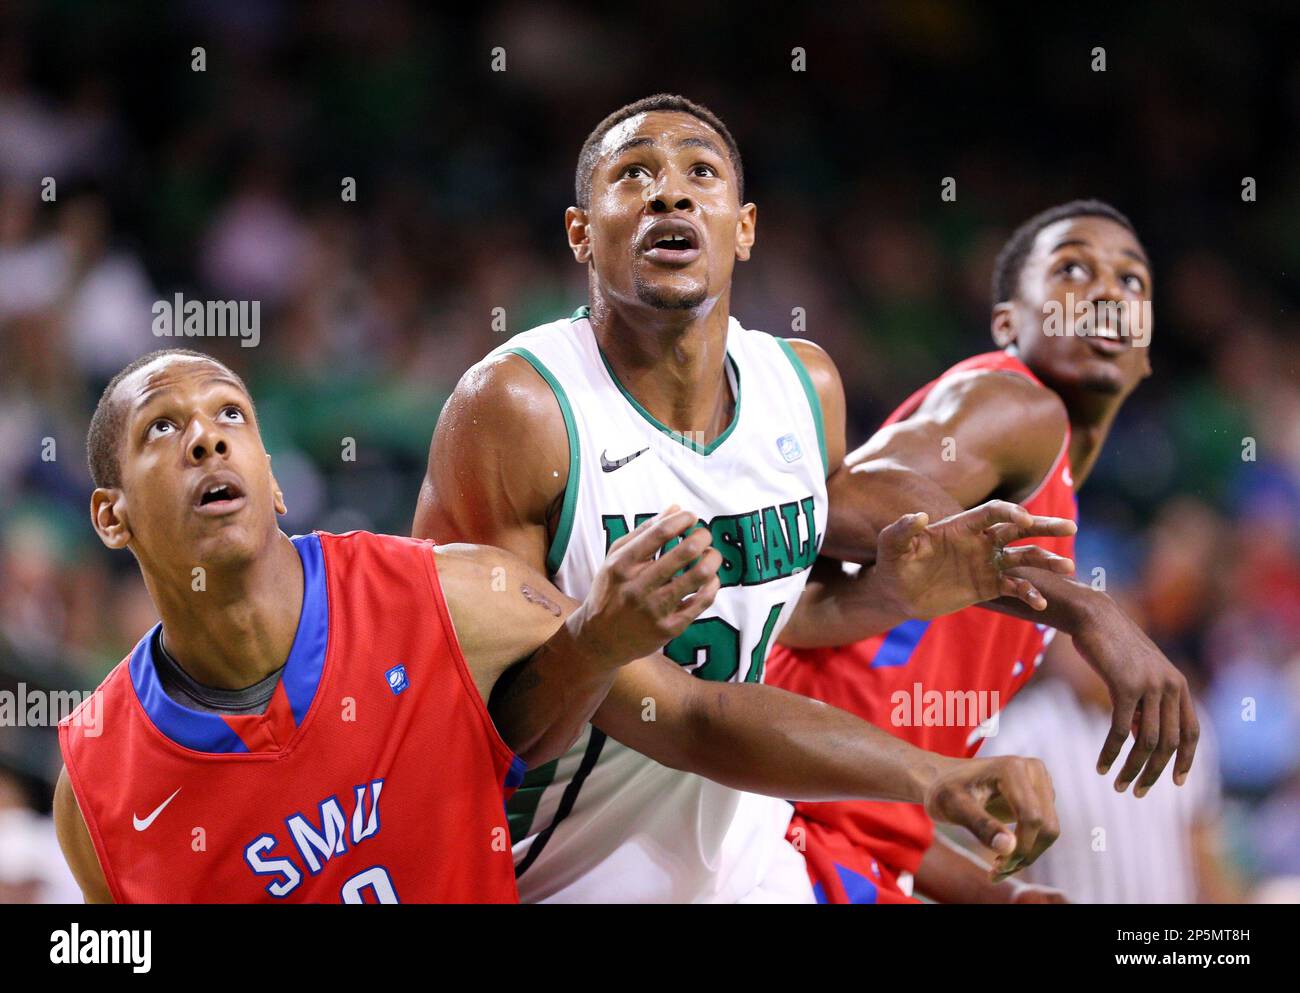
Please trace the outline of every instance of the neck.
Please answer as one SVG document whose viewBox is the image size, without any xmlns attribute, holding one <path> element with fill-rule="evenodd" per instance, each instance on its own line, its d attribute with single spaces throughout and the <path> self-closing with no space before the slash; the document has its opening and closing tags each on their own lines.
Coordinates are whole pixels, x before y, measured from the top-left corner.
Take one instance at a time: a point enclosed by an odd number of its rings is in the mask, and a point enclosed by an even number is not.
<svg viewBox="0 0 1300 993">
<path fill-rule="evenodd" d="M 181 582 L 159 582 L 146 572 L 146 584 L 161 617 L 166 650 L 186 673 L 203 685 L 223 689 L 240 689 L 258 682 L 285 664 L 296 633 L 304 596 L 304 576 L 298 553 L 289 538 L 277 530 L 269 552 L 229 570 L 209 570 L 205 577 L 205 590 L 193 592 L 188 574 Z"/>
<path fill-rule="evenodd" d="M 594 283 L 591 288 L 591 321 L 598 345 L 622 386 L 658 421 L 688 438 L 707 444 L 723 432 L 731 419 L 735 401 L 727 384 L 725 364 L 729 313 L 729 292 L 693 310 L 667 310 L 639 305 L 628 307 L 603 297 Z"/>
<path fill-rule="evenodd" d="M 1069 455 L 1071 471 L 1076 491 L 1082 484 L 1095 464 L 1125 397 L 1085 393 L 1078 397 L 1065 397 L 1071 430 L 1071 438 Z"/>
</svg>

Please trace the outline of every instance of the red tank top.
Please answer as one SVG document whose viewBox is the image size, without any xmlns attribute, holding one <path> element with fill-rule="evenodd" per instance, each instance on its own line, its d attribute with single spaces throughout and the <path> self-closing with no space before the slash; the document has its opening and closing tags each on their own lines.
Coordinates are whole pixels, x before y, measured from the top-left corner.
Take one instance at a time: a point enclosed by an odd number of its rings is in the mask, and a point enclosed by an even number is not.
<svg viewBox="0 0 1300 993">
<path fill-rule="evenodd" d="M 929 621 L 911 620 L 883 634 L 840 648 L 795 650 L 778 645 L 769 656 L 766 682 L 845 709 L 921 748 L 954 757 L 975 755 L 986 732 L 995 731 L 997 714 L 1028 681 L 1042 661 L 1044 649 L 1054 630 L 975 606 Z M 880 866 L 863 865 L 862 853 L 869 853 L 888 870 L 866 878 L 887 879 L 901 871 L 914 872 L 932 839 L 933 826 L 921 805 L 856 802 L 798 803 L 795 825 L 807 831 L 798 841 L 834 849 L 842 878 L 845 859 L 858 852 L 852 875 Z M 1076 519 L 1077 508 L 1068 459 L 1070 437 L 1068 427 L 1061 449 L 1041 485 L 1022 505 L 1035 514 Z M 913 394 L 885 422 L 886 426 L 910 417 L 936 385 L 951 376 L 976 370 L 1010 372 L 1042 385 L 1024 363 L 1005 352 L 992 352 L 965 359 Z M 809 851 L 809 864 L 828 899 L 841 889 L 836 873 L 816 870 L 830 862 Z M 1029 540 L 1060 555 L 1073 556 L 1073 538 L 1042 538 Z"/>
<path fill-rule="evenodd" d="M 517 898 L 503 794 L 522 779 L 522 766 L 496 732 L 459 649 L 438 578 L 432 542 L 354 532 L 342 536 L 319 533 L 293 539 L 304 568 L 304 600 L 293 645 L 270 703 L 262 715 L 225 716 L 188 709 L 165 695 L 154 667 L 152 630 L 95 691 L 101 719 L 83 722 L 75 711 L 59 728 L 64 763 L 110 890 L 117 902 L 515 902 Z"/>
</svg>

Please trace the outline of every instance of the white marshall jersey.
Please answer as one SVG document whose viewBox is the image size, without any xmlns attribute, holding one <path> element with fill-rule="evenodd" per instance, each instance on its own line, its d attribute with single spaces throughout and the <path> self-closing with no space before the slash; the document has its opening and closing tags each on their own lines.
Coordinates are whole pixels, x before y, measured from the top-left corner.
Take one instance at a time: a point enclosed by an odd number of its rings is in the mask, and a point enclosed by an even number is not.
<svg viewBox="0 0 1300 993">
<path fill-rule="evenodd" d="M 721 588 L 713 605 L 664 651 L 700 679 L 761 683 L 767 651 L 796 606 L 827 523 L 826 456 L 820 405 L 806 370 L 787 342 L 729 321 L 725 365 L 736 408 L 731 424 L 709 444 L 677 434 L 653 418 L 618 382 L 600 350 L 584 307 L 571 317 L 520 333 L 495 351 L 524 357 L 552 388 L 563 414 L 569 441 L 568 481 L 546 565 L 558 588 L 578 599 L 585 598 L 612 542 L 673 503 L 696 512 L 722 557 Z M 529 772 L 508 806 L 520 896 L 526 902 L 734 902 L 762 894 L 764 880 L 799 872 L 796 889 L 808 886 L 801 859 L 783 838 L 792 808 L 783 801 L 747 794 L 662 765 L 588 727 L 565 756 Z M 653 719 L 653 701 L 645 701 L 645 719 Z"/>
</svg>

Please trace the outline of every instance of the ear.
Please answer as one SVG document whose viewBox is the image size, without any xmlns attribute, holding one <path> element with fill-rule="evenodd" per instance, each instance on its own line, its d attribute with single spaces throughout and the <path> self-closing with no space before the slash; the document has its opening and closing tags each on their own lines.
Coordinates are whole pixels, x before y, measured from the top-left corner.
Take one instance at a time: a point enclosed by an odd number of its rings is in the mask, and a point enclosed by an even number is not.
<svg viewBox="0 0 1300 993">
<path fill-rule="evenodd" d="M 587 212 L 581 208 L 572 205 L 565 211 L 565 222 L 567 238 L 576 261 L 581 264 L 587 264 L 591 259 L 591 247 L 589 233 Z"/>
<path fill-rule="evenodd" d="M 273 503 L 277 514 L 281 516 L 287 514 L 287 507 L 285 503 L 282 491 L 275 477 L 273 472 L 269 473 L 273 496 Z M 267 456 L 269 466 L 272 460 L 269 453 Z"/>
<path fill-rule="evenodd" d="M 1016 342 L 1018 335 L 1015 326 L 1015 309 L 1013 304 L 1009 302 L 1003 302 L 995 305 L 992 311 L 991 322 L 991 331 L 993 339 L 998 348 L 1002 349 Z"/>
<path fill-rule="evenodd" d="M 756 213 L 757 209 L 755 203 L 747 203 L 741 207 L 737 222 L 736 235 L 736 258 L 741 261 L 745 261 L 749 259 L 756 236 Z"/>
<path fill-rule="evenodd" d="M 128 547 L 132 536 L 126 517 L 126 501 L 123 492 L 118 488 L 96 488 L 91 495 L 90 512 L 93 527 L 106 547 L 116 550 Z"/>
</svg>

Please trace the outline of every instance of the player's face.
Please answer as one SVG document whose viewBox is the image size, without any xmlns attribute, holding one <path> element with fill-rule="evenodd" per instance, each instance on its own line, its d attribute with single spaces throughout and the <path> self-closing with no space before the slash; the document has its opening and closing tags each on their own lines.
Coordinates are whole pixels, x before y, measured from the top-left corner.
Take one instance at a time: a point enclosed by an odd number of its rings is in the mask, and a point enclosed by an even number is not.
<svg viewBox="0 0 1300 993">
<path fill-rule="evenodd" d="M 115 547 L 129 545 L 147 572 L 189 574 L 194 567 L 228 566 L 251 560 L 268 546 L 277 532 L 276 514 L 285 512 L 282 495 L 275 482 L 246 391 L 219 366 L 201 359 L 165 355 L 119 383 L 117 399 L 125 405 L 124 429 L 120 441 L 121 486 L 113 490 L 97 490 L 91 504 L 96 526 L 105 542 Z"/>
<path fill-rule="evenodd" d="M 650 112 L 633 117 L 610 130 L 602 142 L 593 174 L 589 209 L 571 208 L 566 217 L 571 245 L 578 261 L 594 265 L 597 283 L 605 298 L 660 309 L 695 310 L 716 299 L 729 288 L 735 261 L 747 259 L 754 240 L 755 206 L 739 204 L 736 176 L 722 137 L 707 124 L 691 115 L 675 112 Z"/>
<path fill-rule="evenodd" d="M 1055 387 L 1071 387 L 1105 395 L 1127 396 L 1150 372 L 1149 351 L 1151 336 L 1151 274 L 1143 249 L 1129 229 L 1104 217 L 1080 217 L 1061 220 L 1040 230 L 1022 270 L 1017 298 L 994 308 L 993 334 L 1000 346 L 1014 342 L 1022 359 L 1039 377 Z"/>
</svg>

